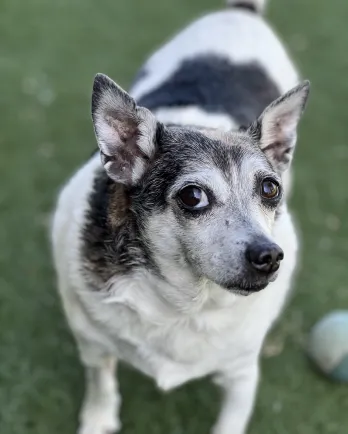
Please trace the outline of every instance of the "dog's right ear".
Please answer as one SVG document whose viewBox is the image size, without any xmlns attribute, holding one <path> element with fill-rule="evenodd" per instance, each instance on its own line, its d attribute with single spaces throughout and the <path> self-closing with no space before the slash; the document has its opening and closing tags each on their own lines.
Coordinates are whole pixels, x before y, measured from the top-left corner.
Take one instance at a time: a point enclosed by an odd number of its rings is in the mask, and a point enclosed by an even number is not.
<svg viewBox="0 0 348 434">
<path fill-rule="evenodd" d="M 133 98 L 108 77 L 102 74 L 97 74 L 94 81 L 92 100 L 92 115 L 95 132 L 101 154 L 103 164 L 108 175 L 116 182 L 131 186 L 138 182 L 146 170 L 147 165 L 155 153 L 155 139 L 157 123 L 155 118 L 149 110 L 137 106 Z"/>
</svg>

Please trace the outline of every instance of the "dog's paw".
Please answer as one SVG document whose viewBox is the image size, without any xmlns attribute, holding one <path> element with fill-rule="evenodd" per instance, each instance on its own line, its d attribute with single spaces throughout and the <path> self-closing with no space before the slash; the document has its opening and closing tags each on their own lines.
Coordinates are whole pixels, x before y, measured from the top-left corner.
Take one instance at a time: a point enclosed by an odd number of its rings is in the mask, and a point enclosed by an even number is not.
<svg viewBox="0 0 348 434">
<path fill-rule="evenodd" d="M 243 430 L 237 429 L 225 426 L 224 427 L 220 426 L 216 426 L 212 429 L 211 434 L 243 434 L 246 432 Z"/>
<path fill-rule="evenodd" d="M 81 422 L 77 434 L 113 434 L 119 432 L 121 428 L 121 422 L 115 418 L 111 417 L 102 412 L 92 412 L 84 415 L 85 416 L 81 418 Z"/>
</svg>

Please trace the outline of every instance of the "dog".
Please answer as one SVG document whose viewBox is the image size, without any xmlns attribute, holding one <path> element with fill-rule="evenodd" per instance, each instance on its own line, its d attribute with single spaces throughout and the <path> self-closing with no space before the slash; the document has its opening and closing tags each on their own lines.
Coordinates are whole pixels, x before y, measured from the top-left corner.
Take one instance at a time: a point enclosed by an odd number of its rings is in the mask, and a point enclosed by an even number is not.
<svg viewBox="0 0 348 434">
<path fill-rule="evenodd" d="M 86 392 L 80 415 L 79 434 L 106 434 L 120 430 L 119 409 L 121 400 L 115 375 L 117 361 L 124 361 L 152 378 L 161 390 L 167 391 L 193 379 L 213 374 L 225 392 L 221 412 L 212 430 L 214 434 L 245 434 L 253 408 L 259 375 L 259 356 L 265 336 L 282 310 L 290 290 L 298 251 L 297 234 L 286 204 L 291 185 L 291 164 L 297 137 L 297 126 L 305 108 L 310 86 L 308 81 L 302 81 L 284 46 L 263 17 L 265 2 L 261 0 L 230 0 L 223 10 L 209 14 L 192 23 L 153 54 L 141 69 L 128 93 L 103 74 L 96 74 L 92 97 L 92 117 L 99 150 L 81 167 L 61 190 L 52 224 L 52 243 L 59 290 L 67 320 L 76 341 L 82 363 L 86 371 Z"/>
</svg>

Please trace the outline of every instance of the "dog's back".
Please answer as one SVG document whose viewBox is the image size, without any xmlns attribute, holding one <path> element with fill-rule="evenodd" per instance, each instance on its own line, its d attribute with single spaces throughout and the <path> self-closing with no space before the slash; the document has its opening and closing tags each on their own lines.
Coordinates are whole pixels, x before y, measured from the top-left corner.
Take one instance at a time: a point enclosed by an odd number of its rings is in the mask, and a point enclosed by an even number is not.
<svg viewBox="0 0 348 434">
<path fill-rule="evenodd" d="M 190 25 L 152 55 L 142 68 L 135 81 L 130 92 L 140 105 L 144 106 L 156 113 L 157 118 L 166 123 L 190 124 L 227 130 L 243 125 L 247 126 L 260 115 L 263 109 L 275 99 L 296 85 L 298 81 L 298 75 L 283 45 L 261 15 L 265 5 L 265 0 L 247 0 L 241 1 L 231 0 L 226 9 L 203 17 Z"/>
</svg>

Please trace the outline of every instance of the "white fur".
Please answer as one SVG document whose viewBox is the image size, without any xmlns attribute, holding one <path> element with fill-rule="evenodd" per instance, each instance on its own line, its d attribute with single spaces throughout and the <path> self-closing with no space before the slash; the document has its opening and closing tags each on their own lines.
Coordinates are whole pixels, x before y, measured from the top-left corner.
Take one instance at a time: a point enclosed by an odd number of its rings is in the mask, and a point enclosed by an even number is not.
<svg viewBox="0 0 348 434">
<path fill-rule="evenodd" d="M 105 358 L 102 369 L 92 367 L 86 368 L 86 383 L 87 389 L 84 403 L 80 417 L 80 425 L 78 434 L 88 434 L 111 433 L 119 430 L 121 426 L 118 415 L 120 403 L 115 376 L 115 360 Z"/>
<path fill-rule="evenodd" d="M 163 123 L 171 123 L 180 125 L 184 124 L 199 127 L 203 126 L 207 128 L 216 128 L 226 132 L 237 128 L 238 126 L 230 116 L 221 113 L 217 114 L 212 113 L 208 114 L 199 107 L 192 106 L 192 107 L 179 108 L 173 107 L 156 109 L 156 118 Z"/>
<path fill-rule="evenodd" d="M 76 338 L 82 361 L 93 378 L 86 383 L 89 389 L 81 415 L 80 434 L 107 434 L 109 429 L 117 429 L 119 425 L 117 410 L 120 401 L 111 366 L 118 359 L 122 359 L 153 378 L 161 389 L 168 390 L 192 379 L 216 372 L 227 394 L 213 434 L 243 434 L 251 413 L 258 379 L 258 357 L 266 333 L 281 311 L 288 292 L 296 261 L 297 243 L 294 227 L 290 215 L 286 212 L 277 220 L 273 233 L 274 240 L 283 248 L 285 255 L 277 280 L 262 291 L 245 298 L 234 295 L 209 282 L 204 282 L 198 287 L 192 286 L 185 273 L 175 277 L 182 287 L 180 294 L 175 293 L 172 287 L 146 271 L 109 280 L 106 290 L 93 291 L 86 286 L 81 270 L 81 230 L 85 222 L 85 215 L 88 205 L 88 196 L 92 190 L 94 173 L 101 165 L 99 156 L 95 156 L 78 171 L 61 192 L 53 224 L 53 243 L 59 290 L 69 324 Z M 133 88 L 133 96 L 138 97 L 164 81 L 175 69 L 182 59 L 206 52 L 221 53 L 239 63 L 259 61 L 283 92 L 297 83 L 297 75 L 281 44 L 260 17 L 245 12 L 233 10 L 209 15 L 193 24 L 153 56 L 147 65 L 152 73 Z M 226 124 L 226 119 L 211 117 L 213 126 Z M 189 124 L 194 122 L 195 111 L 190 109 Z M 133 170 L 135 179 L 141 169 L 140 164 Z M 202 123 L 201 113 L 197 113 L 196 123 Z M 165 267 L 170 274 L 170 263 Z M 168 297 L 162 297 L 163 291 Z"/>
</svg>

